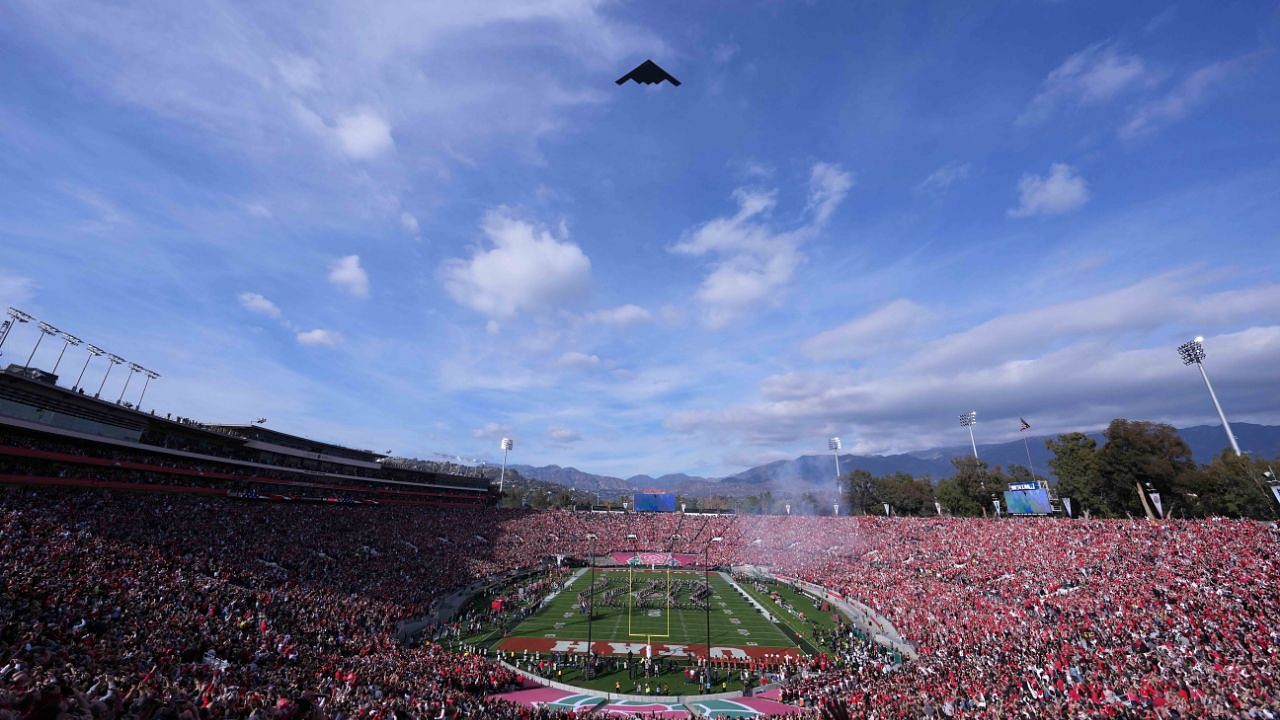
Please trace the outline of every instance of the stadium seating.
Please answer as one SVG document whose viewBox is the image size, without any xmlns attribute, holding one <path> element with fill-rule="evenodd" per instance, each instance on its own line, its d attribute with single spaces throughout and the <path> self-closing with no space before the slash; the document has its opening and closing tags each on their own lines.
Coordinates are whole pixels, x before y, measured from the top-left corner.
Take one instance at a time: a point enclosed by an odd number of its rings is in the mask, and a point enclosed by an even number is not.
<svg viewBox="0 0 1280 720">
<path fill-rule="evenodd" d="M 0 456 L 0 574 L 4 577 L 0 614 L 0 718 L 534 717 L 529 709 L 482 699 L 515 686 L 518 678 L 488 659 L 426 643 L 402 644 L 395 633 L 401 620 L 425 616 L 448 591 L 509 570 L 534 566 L 550 555 L 586 556 L 592 532 L 597 552 L 704 553 L 716 564 L 752 563 L 813 582 L 879 610 L 918 649 L 919 658 L 897 669 L 865 642 L 833 642 L 829 655 L 790 674 L 781 695 L 802 714 L 836 718 L 1179 717 L 1266 717 L 1280 707 L 1280 528 L 1246 521 L 1086 521 L 1031 519 L 750 517 L 514 510 L 439 505 L 263 502 L 226 495 L 226 482 L 270 485 L 269 479 L 202 477 L 214 467 L 125 453 L 106 464 L 79 464 L 69 456 L 106 457 L 82 448 L 9 436 L 0 445 L 59 455 L 11 454 Z"/>
</svg>

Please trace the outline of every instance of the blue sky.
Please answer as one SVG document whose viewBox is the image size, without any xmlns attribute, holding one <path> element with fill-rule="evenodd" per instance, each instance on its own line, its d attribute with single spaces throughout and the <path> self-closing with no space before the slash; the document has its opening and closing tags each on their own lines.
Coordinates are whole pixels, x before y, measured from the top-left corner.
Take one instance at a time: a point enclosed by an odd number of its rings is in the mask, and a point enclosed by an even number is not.
<svg viewBox="0 0 1280 720">
<path fill-rule="evenodd" d="M 212 421 L 243 422 L 262 416 L 275 428 L 396 454 L 496 459 L 499 437 L 516 438 L 513 460 L 623 475 L 680 471 L 713 475 L 824 448 L 833 433 L 853 452 L 883 453 L 965 442 L 956 415 L 976 407 L 982 442 L 1015 437 L 1019 415 L 1044 432 L 1099 428 L 1118 415 L 1197 424 L 1214 418 L 1197 373 L 1181 365 L 1173 347 L 1194 334 L 1205 335 L 1209 369 L 1232 418 L 1277 423 L 1280 379 L 1280 6 L 1275 3 L 643 3 L 601 2 L 371 3 L 107 3 L 18 0 L 0 10 L 0 300 L 162 374 L 144 405 Z M 684 81 L 680 88 L 612 84 L 648 56 Z M 22 362 L 37 332 L 23 325 L 2 350 Z M 35 364 L 51 367 L 61 343 L 45 342 Z M 114 399 L 125 376 L 114 372 L 104 393 Z"/>
</svg>

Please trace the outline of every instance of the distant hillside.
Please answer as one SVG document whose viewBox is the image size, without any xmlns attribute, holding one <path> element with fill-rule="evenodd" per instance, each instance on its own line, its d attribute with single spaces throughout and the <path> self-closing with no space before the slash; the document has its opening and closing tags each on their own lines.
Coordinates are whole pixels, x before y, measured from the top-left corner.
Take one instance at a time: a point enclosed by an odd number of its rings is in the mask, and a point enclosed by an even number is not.
<svg viewBox="0 0 1280 720">
<path fill-rule="evenodd" d="M 541 467 L 513 465 L 522 475 L 537 480 L 613 496 L 651 488 L 694 496 L 719 495 L 742 496 L 768 491 L 794 493 L 831 489 L 836 478 L 832 455 L 820 454 L 773 462 L 721 478 L 707 478 L 678 474 L 670 474 L 655 478 L 648 475 L 637 475 L 626 479 L 588 473 L 577 469 L 552 465 Z M 936 481 L 952 473 L 951 458 L 972 453 L 971 447 L 966 444 L 900 454 L 880 456 L 841 455 L 841 473 L 861 468 L 876 476 L 903 471 L 918 476 L 928 475 Z M 1280 427 L 1237 422 L 1232 426 L 1242 449 L 1263 457 L 1280 457 Z M 1177 430 L 1190 447 L 1197 463 L 1206 463 L 1229 446 L 1220 425 L 1204 425 Z M 1027 465 L 1027 455 L 1021 439 L 1010 442 L 978 445 L 979 456 L 991 466 Z M 1036 473 L 1051 477 L 1047 463 L 1049 453 L 1044 443 L 1047 436 L 1028 437 Z M 1102 433 L 1087 433 L 1101 444 Z"/>
</svg>

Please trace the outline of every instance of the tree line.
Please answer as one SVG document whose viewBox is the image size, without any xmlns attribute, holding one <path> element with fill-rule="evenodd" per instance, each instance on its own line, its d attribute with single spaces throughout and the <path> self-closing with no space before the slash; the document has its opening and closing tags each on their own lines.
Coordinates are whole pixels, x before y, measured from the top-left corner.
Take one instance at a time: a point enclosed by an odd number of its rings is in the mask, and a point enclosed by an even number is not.
<svg viewBox="0 0 1280 720">
<path fill-rule="evenodd" d="M 1166 517 L 1224 516 L 1269 519 L 1277 516 L 1277 506 L 1264 473 L 1277 462 L 1237 455 L 1227 448 L 1206 464 L 1195 464 L 1190 448 L 1171 425 L 1117 418 L 1108 425 L 1103 445 L 1082 433 L 1067 433 L 1044 441 L 1052 456 L 1048 463 L 1056 477 L 1056 496 L 1070 499 L 1074 516 L 1087 513 L 1095 517 L 1143 516 L 1145 512 L 1140 491 L 1158 494 Z M 858 469 L 845 476 L 844 497 L 854 514 L 884 514 L 886 502 L 896 515 L 936 515 L 938 504 L 949 514 L 975 516 L 992 511 L 992 502 L 1012 482 L 1045 481 L 1020 465 L 992 468 L 979 459 L 966 456 L 953 459 L 954 474 L 934 484 L 930 478 L 897 473 L 877 477 Z"/>
</svg>

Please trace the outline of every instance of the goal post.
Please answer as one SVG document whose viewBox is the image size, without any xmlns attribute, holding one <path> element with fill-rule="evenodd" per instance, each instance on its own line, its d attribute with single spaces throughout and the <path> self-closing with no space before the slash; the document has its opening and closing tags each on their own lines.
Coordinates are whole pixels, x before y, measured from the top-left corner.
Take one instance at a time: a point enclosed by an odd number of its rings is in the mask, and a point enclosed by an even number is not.
<svg viewBox="0 0 1280 720">
<path fill-rule="evenodd" d="M 666 586 L 664 594 L 666 602 L 663 611 L 666 623 L 665 633 L 661 634 L 652 631 L 636 632 L 634 617 L 635 608 L 634 567 L 628 566 L 627 602 L 627 633 L 629 638 L 636 638 L 645 637 L 647 645 L 654 639 L 667 639 L 671 637 L 673 599 L 671 591 L 672 575 L 670 567 L 666 568 L 665 576 Z"/>
</svg>

